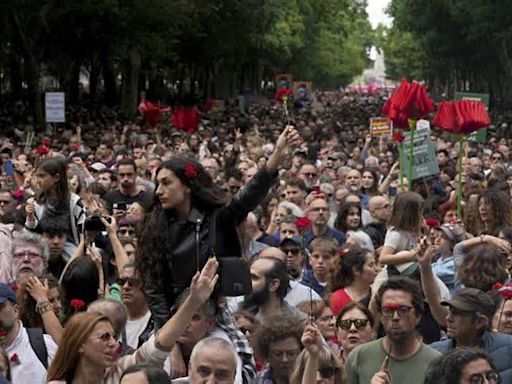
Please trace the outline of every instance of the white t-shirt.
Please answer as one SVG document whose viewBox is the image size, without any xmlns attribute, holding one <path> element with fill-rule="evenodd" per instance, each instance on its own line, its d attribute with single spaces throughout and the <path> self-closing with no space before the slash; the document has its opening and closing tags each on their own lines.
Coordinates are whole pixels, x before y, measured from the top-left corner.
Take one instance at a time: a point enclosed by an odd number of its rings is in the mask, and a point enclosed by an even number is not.
<svg viewBox="0 0 512 384">
<path fill-rule="evenodd" d="M 10 364 L 11 370 L 12 383 L 21 383 L 41 384 L 46 383 L 46 378 L 47 372 L 43 365 L 38 358 L 31 346 L 27 331 L 19 320 L 20 326 L 20 331 L 13 342 L 5 351 L 9 359 L 16 353 L 18 357 L 19 365 L 13 362 Z M 43 335 L 48 355 L 48 366 L 49 366 L 58 348 L 50 335 Z"/>
<path fill-rule="evenodd" d="M 138 340 L 143 331 L 146 329 L 148 322 L 151 316 L 151 312 L 148 310 L 146 314 L 138 319 L 134 320 L 128 320 L 125 329 L 126 331 L 127 345 L 136 350 L 138 345 Z"/>
</svg>

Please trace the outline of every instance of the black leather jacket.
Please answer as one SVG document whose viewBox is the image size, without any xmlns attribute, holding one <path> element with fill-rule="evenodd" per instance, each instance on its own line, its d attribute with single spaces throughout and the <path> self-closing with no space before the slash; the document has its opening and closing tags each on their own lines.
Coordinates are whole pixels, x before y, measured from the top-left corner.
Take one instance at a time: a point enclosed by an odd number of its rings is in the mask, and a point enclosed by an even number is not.
<svg viewBox="0 0 512 384">
<path fill-rule="evenodd" d="M 202 212 L 192 206 L 187 222 L 179 223 L 172 218 L 171 229 L 169 236 L 172 245 L 172 253 L 158 256 L 165 258 L 162 264 L 166 270 L 163 271 L 164 281 L 158 281 L 150 276 L 144 276 L 144 292 L 150 309 L 155 320 L 155 325 L 159 328 L 172 316 L 170 311 L 180 293 L 189 286 L 192 278 L 197 270 L 197 233 L 199 237 L 199 270 L 203 267 L 211 253 L 209 234 L 209 228 L 213 213 Z M 252 179 L 248 184 L 235 195 L 229 203 L 217 210 L 216 214 L 215 245 L 215 253 L 218 257 L 237 256 L 241 257 L 242 253 L 236 227 L 244 221 L 248 213 L 256 208 L 266 196 L 268 191 L 276 180 L 277 175 L 270 175 L 264 167 Z"/>
</svg>

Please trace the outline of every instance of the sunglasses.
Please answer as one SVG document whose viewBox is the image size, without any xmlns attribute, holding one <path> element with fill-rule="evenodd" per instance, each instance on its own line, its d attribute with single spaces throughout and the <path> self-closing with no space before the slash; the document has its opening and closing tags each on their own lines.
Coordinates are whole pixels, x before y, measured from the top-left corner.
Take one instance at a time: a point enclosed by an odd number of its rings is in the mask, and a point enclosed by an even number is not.
<svg viewBox="0 0 512 384">
<path fill-rule="evenodd" d="M 131 236 L 136 234 L 136 231 L 132 229 L 121 229 L 117 231 L 118 234 Z"/>
<path fill-rule="evenodd" d="M 369 321 L 368 319 L 353 319 L 355 320 L 349 319 L 345 319 L 347 320 L 339 320 L 338 324 L 337 325 L 340 329 L 348 331 L 351 327 L 353 323 L 357 330 L 360 330 L 364 328 L 368 325 Z"/>
<path fill-rule="evenodd" d="M 7 205 L 11 202 L 8 200 L 0 200 L 0 205 L 4 205 L 3 204 Z"/>
<path fill-rule="evenodd" d="M 386 317 L 393 317 L 396 311 L 397 314 L 398 312 L 399 317 L 403 317 L 407 316 L 413 307 L 409 306 L 401 305 L 388 305 L 382 307 L 382 315 Z"/>
<path fill-rule="evenodd" d="M 243 327 L 239 327 L 239 329 L 243 334 L 247 336 L 248 335 L 252 334 L 254 331 L 254 329 L 250 328 Z"/>
<path fill-rule="evenodd" d="M 108 343 L 112 338 L 115 342 L 116 338 L 115 335 L 109 332 L 105 332 L 103 333 L 96 336 L 98 337 L 95 337 L 103 342 L 106 343 Z"/>
<path fill-rule="evenodd" d="M 299 255 L 300 251 L 300 249 L 296 248 L 289 248 L 287 249 L 285 248 L 280 249 L 287 255 L 290 253 L 295 256 Z"/>
<path fill-rule="evenodd" d="M 118 277 L 116 281 L 118 285 L 122 287 L 123 287 L 127 282 L 130 287 L 137 286 L 140 284 L 140 280 L 132 277 L 128 277 L 126 278 Z"/>
<path fill-rule="evenodd" d="M 492 156 L 492 160 L 501 160 L 502 158 L 503 157 L 497 156 Z"/>
<path fill-rule="evenodd" d="M 334 376 L 335 372 L 335 368 L 329 367 L 323 367 L 318 369 L 318 372 L 322 378 L 328 379 Z"/>
</svg>

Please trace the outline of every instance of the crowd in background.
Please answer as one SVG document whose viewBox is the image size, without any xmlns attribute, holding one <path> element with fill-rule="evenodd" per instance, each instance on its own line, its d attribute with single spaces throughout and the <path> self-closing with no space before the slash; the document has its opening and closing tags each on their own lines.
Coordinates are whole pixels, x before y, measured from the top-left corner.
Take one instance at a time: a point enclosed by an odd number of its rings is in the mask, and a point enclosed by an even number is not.
<svg viewBox="0 0 512 384">
<path fill-rule="evenodd" d="M 146 125 L 142 116 L 134 121 L 119 121 L 109 110 L 92 117 L 79 108 L 68 111 L 68 123 L 53 125 L 32 135 L 29 122 L 22 121 L 23 111 L 4 111 L 0 153 L 2 158 L 0 201 L 0 383 L 97 383 L 305 383 L 512 383 L 512 245 L 512 135 L 508 133 L 509 115 L 495 114 L 485 142 L 469 140 L 463 158 L 451 137 L 431 127 L 430 136 L 436 151 L 440 174 L 413 181 L 411 191 L 399 181 L 398 144 L 389 137 L 369 135 L 369 119 L 380 115 L 384 97 L 319 91 L 307 106 L 296 105 L 288 118 L 279 103 L 265 99 L 249 104 L 244 112 L 229 102 L 222 109 L 203 113 L 196 132 L 177 131 L 164 116 L 157 126 Z M 209 237 L 195 228 L 193 212 L 211 204 L 224 208 L 230 214 L 217 220 L 221 250 L 240 252 L 250 271 L 253 292 L 244 296 L 221 298 L 213 290 L 218 265 L 212 258 L 196 276 L 199 264 L 188 266 L 190 252 L 182 252 L 179 247 L 202 247 Z M 462 169 L 462 218 L 456 213 L 456 184 L 460 161 Z M 237 231 L 225 230 L 234 222 Z"/>
</svg>

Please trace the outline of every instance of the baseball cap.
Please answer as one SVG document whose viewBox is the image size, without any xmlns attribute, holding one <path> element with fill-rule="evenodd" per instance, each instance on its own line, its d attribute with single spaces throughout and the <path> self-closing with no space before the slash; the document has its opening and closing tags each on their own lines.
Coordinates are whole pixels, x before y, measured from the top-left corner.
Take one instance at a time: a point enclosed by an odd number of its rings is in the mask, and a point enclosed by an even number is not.
<svg viewBox="0 0 512 384">
<path fill-rule="evenodd" d="M 9 284 L 0 283 L 0 304 L 4 303 L 7 300 L 11 301 L 12 303 L 16 303 L 16 297 L 11 285 Z"/>
<path fill-rule="evenodd" d="M 496 308 L 495 304 L 489 295 L 483 291 L 475 288 L 462 288 L 448 301 L 441 302 L 442 305 L 453 307 L 461 311 L 470 312 L 478 312 L 486 316 L 490 319 L 494 316 Z"/>
<path fill-rule="evenodd" d="M 464 230 L 459 226 L 453 224 L 447 223 L 442 225 L 441 226 L 437 228 L 442 231 L 445 236 L 449 238 L 452 242 L 457 243 L 458 243 L 464 240 Z"/>
<path fill-rule="evenodd" d="M 107 168 L 107 166 L 105 164 L 98 162 L 94 163 L 89 167 L 95 171 L 99 171 L 98 172 Z"/>
<path fill-rule="evenodd" d="M 281 240 L 280 245 L 281 246 L 285 243 L 294 243 L 297 245 L 302 246 L 303 244 L 302 240 L 301 238 L 297 236 L 292 236 L 294 237 L 287 237 Z"/>
<path fill-rule="evenodd" d="M 301 149 L 297 149 L 293 152 L 293 156 L 302 156 L 307 157 L 307 155 L 305 151 Z"/>
</svg>

